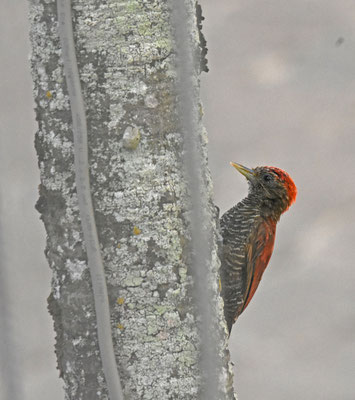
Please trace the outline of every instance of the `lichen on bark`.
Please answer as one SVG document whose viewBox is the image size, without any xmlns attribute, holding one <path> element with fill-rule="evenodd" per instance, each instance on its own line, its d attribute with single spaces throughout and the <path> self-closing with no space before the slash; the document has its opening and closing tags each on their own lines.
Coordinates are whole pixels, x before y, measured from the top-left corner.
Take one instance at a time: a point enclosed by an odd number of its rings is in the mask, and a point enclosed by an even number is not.
<svg viewBox="0 0 355 400">
<path fill-rule="evenodd" d="M 189 199 L 182 164 L 183 145 L 177 112 L 175 55 L 170 22 L 170 10 L 167 2 L 138 0 L 118 1 L 74 0 L 73 5 L 75 42 L 88 125 L 91 190 L 109 294 L 113 337 L 121 378 L 127 398 L 158 399 L 196 399 L 200 384 L 199 355 L 199 333 L 192 293 L 193 285 L 187 251 L 189 237 L 187 217 Z M 73 141 L 69 100 L 64 76 L 57 27 L 56 3 L 50 0 L 30 0 L 32 67 L 37 118 L 39 126 L 35 141 L 41 175 L 40 195 L 37 205 L 47 232 L 46 256 L 53 272 L 52 289 L 49 299 L 49 310 L 53 317 L 56 334 L 56 350 L 59 370 L 64 381 L 67 399 L 103 399 L 108 397 L 98 349 L 94 305 L 77 201 L 73 163 Z M 215 288 L 215 302 L 219 317 L 216 327 L 224 341 L 222 303 Z M 206 135 L 200 122 L 201 153 L 206 160 Z M 210 201 L 206 226 L 214 230 L 213 205 Z M 212 270 L 217 281 L 218 257 L 214 243 Z M 213 186 L 206 168 L 206 193 L 211 198 Z M 225 361 L 222 374 L 224 380 L 230 382 L 230 373 Z M 225 391 L 225 398 L 233 398 L 229 387 Z M 198 41 L 197 29 L 192 36 Z"/>
</svg>

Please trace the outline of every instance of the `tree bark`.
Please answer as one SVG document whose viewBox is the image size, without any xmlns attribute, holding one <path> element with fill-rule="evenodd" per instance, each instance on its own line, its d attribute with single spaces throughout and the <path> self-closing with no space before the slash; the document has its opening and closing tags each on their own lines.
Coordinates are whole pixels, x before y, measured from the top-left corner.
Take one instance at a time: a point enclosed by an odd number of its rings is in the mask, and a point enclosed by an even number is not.
<svg viewBox="0 0 355 400">
<path fill-rule="evenodd" d="M 196 285 L 190 243 L 191 198 L 184 168 L 184 136 L 179 115 L 176 57 L 176 45 L 171 27 L 172 4 L 165 1 L 126 0 L 122 1 L 75 0 L 72 4 L 75 44 L 87 121 L 91 192 L 108 290 L 114 348 L 119 371 L 126 399 L 197 399 L 201 394 L 204 380 L 202 357 L 200 313 L 195 303 Z M 46 256 L 53 272 L 52 289 L 49 299 L 49 309 L 54 321 L 58 365 L 68 399 L 105 399 L 108 395 L 98 346 L 94 300 L 79 212 L 75 181 L 72 123 L 71 113 L 58 33 L 56 3 L 51 0 L 30 0 L 32 67 L 37 118 L 39 126 L 35 141 L 41 176 L 40 195 L 37 205 L 47 232 Z M 210 259 L 206 262 L 212 317 L 211 335 L 215 338 L 220 361 L 216 365 L 219 382 L 218 394 L 221 399 L 234 399 L 222 300 L 218 292 L 218 261 L 211 177 L 207 168 L 206 135 L 198 114 L 198 128 L 196 132 L 203 169 L 204 228 L 210 232 Z M 201 51 L 195 14 L 191 12 L 189 36 L 197 53 Z M 188 9 L 195 10 L 195 1 L 187 0 Z M 196 109 L 200 109 L 198 99 L 194 99 Z"/>
</svg>

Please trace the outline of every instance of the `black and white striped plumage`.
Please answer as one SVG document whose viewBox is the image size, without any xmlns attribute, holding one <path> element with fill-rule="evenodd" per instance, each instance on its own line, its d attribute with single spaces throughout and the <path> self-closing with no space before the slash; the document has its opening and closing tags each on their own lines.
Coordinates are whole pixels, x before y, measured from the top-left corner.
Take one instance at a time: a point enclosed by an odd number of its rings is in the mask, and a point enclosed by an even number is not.
<svg viewBox="0 0 355 400">
<path fill-rule="evenodd" d="M 236 163 L 230 163 L 249 180 L 249 192 L 248 196 L 225 213 L 220 220 L 220 227 L 223 240 L 221 254 L 221 266 L 220 273 L 222 296 L 224 300 L 224 311 L 229 333 L 231 332 L 232 326 L 238 317 L 248 305 L 256 290 L 266 267 L 272 254 L 275 239 L 276 225 L 282 213 L 286 211 L 295 200 L 297 192 L 296 186 L 286 172 L 274 167 L 258 167 L 252 170 Z"/>
</svg>

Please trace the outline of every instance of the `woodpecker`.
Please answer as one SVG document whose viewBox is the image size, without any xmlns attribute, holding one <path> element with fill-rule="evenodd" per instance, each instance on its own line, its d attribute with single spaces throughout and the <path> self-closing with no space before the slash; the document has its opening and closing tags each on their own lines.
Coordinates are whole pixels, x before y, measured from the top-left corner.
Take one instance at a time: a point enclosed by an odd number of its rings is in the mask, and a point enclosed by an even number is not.
<svg viewBox="0 0 355 400">
<path fill-rule="evenodd" d="M 224 312 L 229 333 L 238 317 L 245 309 L 254 295 L 272 254 L 275 240 L 276 225 L 280 218 L 281 214 L 285 212 L 296 199 L 297 191 L 295 184 L 288 174 L 279 168 L 266 166 L 251 169 L 231 161 L 232 166 L 245 176 L 249 184 L 249 191 L 248 196 L 226 212 L 220 219 L 220 227 L 223 240 L 221 252 L 221 267 L 220 271 L 221 287 L 221 293 L 224 300 Z"/>
</svg>

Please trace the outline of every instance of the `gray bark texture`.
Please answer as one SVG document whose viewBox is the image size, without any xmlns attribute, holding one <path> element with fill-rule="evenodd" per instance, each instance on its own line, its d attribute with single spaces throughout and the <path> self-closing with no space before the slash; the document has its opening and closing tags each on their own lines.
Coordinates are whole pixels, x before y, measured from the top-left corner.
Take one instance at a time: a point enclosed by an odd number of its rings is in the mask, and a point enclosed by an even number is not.
<svg viewBox="0 0 355 400">
<path fill-rule="evenodd" d="M 219 295 L 218 274 L 217 235 L 214 206 L 212 202 L 212 184 L 207 164 L 207 137 L 202 125 L 199 98 L 194 99 L 198 122 L 196 131 L 203 183 L 202 199 L 204 224 L 203 230 L 208 232 L 211 252 L 205 266 L 205 274 L 210 296 L 211 323 L 206 332 L 198 306 L 193 258 L 191 254 L 191 202 L 184 164 L 184 137 L 179 116 L 176 51 L 171 19 L 173 3 L 161 0 L 73 0 L 72 5 L 74 37 L 87 120 L 91 192 L 108 290 L 114 348 L 122 385 L 127 399 L 184 399 L 211 398 L 203 389 L 206 379 L 204 373 L 203 336 L 212 337 L 215 344 L 218 399 L 234 399 L 222 299 Z M 51 0 L 30 0 L 30 9 L 32 53 L 31 57 L 37 118 L 39 126 L 35 141 L 41 175 L 40 196 L 37 205 L 47 233 L 46 255 L 53 275 L 49 306 L 54 322 L 58 368 L 64 381 L 66 398 L 71 400 L 107 399 L 108 394 L 99 351 L 93 294 L 76 193 L 71 110 L 63 68 L 58 30 L 56 3 Z M 194 0 L 186 0 L 190 21 L 189 37 L 195 53 L 201 53 L 200 34 L 197 27 Z M 199 87 L 197 64 L 194 85 Z M 205 331 L 201 336 L 201 325 Z"/>
</svg>

